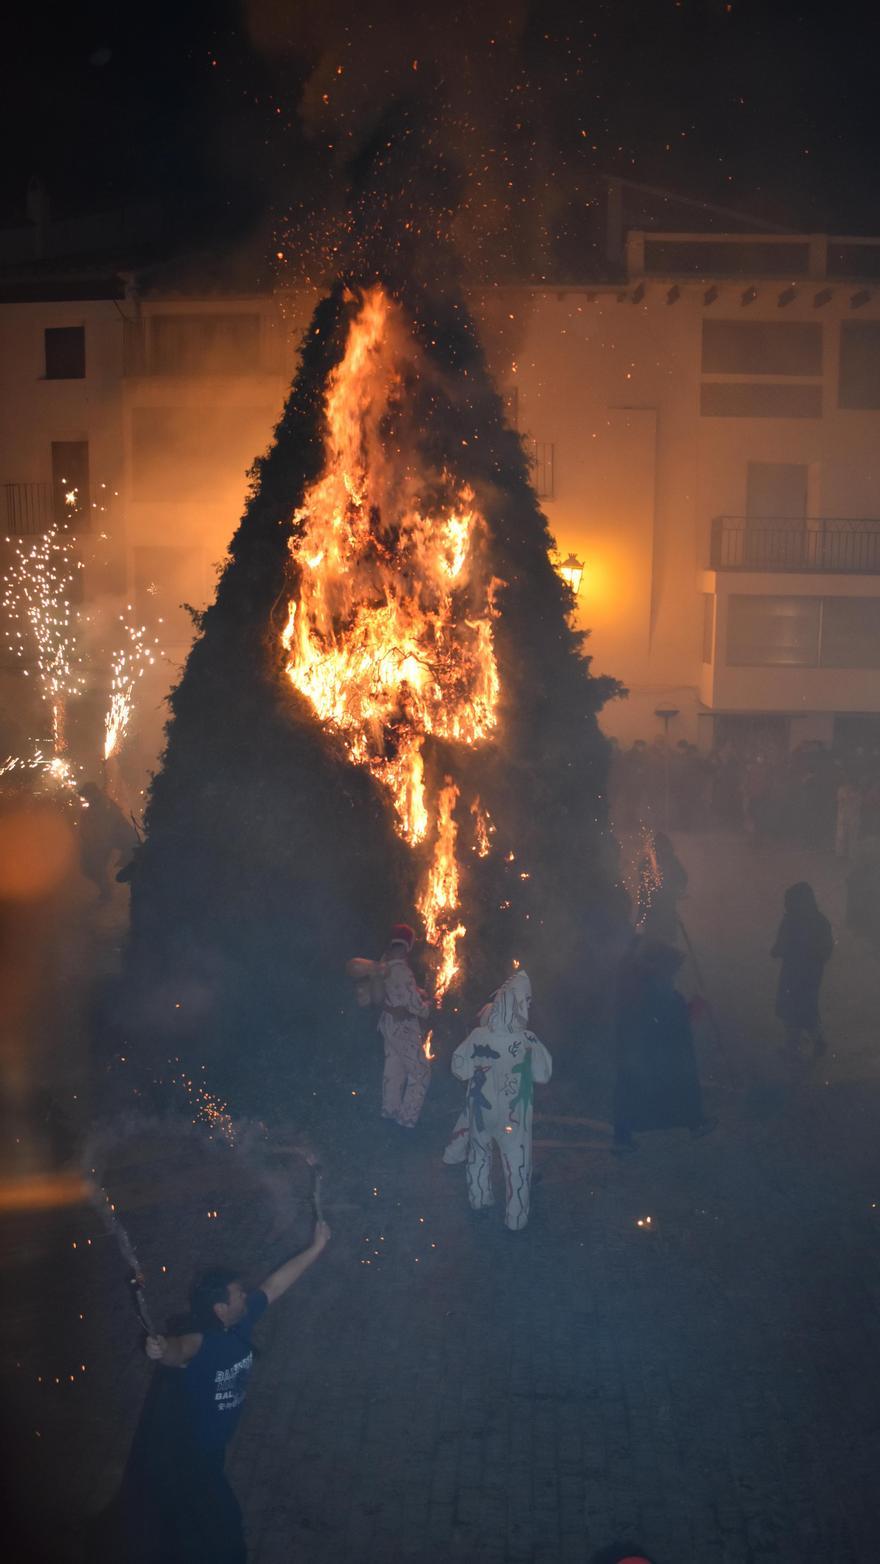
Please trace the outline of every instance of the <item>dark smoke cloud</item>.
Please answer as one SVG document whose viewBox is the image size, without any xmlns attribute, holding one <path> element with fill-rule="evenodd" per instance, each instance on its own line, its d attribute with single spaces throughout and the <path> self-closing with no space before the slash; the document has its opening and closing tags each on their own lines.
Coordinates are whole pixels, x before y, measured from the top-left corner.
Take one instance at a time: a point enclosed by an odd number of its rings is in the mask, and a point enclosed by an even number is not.
<svg viewBox="0 0 880 1564">
<path fill-rule="evenodd" d="M 332 275 L 355 245 L 362 261 L 380 228 L 414 250 L 421 240 L 453 250 L 471 278 L 542 273 L 545 269 L 547 220 L 558 200 L 547 121 L 536 76 L 529 7 L 523 3 L 416 9 L 387 2 L 358 11 L 343 2 L 292 7 L 281 0 L 249 0 L 247 22 L 251 43 L 281 74 L 308 61 L 298 109 L 313 157 L 327 170 L 317 199 L 298 206 L 283 229 L 283 254 L 315 280 Z"/>
</svg>

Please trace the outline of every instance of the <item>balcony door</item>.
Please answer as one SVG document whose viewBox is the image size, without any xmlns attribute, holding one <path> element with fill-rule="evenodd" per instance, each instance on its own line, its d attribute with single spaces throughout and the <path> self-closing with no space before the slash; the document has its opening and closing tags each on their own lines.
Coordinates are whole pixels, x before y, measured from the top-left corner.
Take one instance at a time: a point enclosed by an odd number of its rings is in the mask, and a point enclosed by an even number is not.
<svg viewBox="0 0 880 1564">
<path fill-rule="evenodd" d="M 807 547 L 808 468 L 806 464 L 749 462 L 747 471 L 745 561 L 759 568 L 763 565 L 796 567 L 805 562 Z"/>
</svg>

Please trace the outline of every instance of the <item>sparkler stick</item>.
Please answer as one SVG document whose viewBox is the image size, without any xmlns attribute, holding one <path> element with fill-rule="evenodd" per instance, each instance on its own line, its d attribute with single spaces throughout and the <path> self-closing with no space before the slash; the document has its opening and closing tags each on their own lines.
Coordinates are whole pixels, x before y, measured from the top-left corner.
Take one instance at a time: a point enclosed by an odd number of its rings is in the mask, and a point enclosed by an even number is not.
<svg viewBox="0 0 880 1564">
<path fill-rule="evenodd" d="M 89 1197 L 92 1204 L 108 1233 L 113 1237 L 130 1272 L 130 1283 L 135 1306 L 146 1334 L 155 1336 L 156 1330 L 146 1300 L 144 1286 L 144 1276 L 137 1255 L 127 1231 L 117 1216 L 107 1193 L 101 1186 L 91 1183 Z"/>
</svg>

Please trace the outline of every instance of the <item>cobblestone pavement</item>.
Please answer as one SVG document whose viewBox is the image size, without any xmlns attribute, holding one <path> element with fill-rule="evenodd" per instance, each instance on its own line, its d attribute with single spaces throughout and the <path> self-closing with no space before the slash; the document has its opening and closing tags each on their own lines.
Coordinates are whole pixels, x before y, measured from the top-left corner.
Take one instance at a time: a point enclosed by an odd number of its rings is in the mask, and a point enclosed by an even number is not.
<svg viewBox="0 0 880 1564">
<path fill-rule="evenodd" d="M 696 1144 L 680 1133 L 644 1138 L 639 1156 L 620 1163 L 608 1154 L 607 1071 L 589 1060 L 561 1072 L 539 1102 L 533 1222 L 520 1236 L 468 1213 L 461 1169 L 444 1169 L 439 1157 L 458 1098 L 439 1071 L 422 1126 L 409 1138 L 377 1121 L 378 1045 L 363 1079 L 347 1083 L 312 1134 L 324 1160 L 332 1248 L 259 1328 L 260 1358 L 228 1468 L 244 1507 L 253 1564 L 585 1562 L 593 1550 L 621 1535 L 637 1538 L 661 1564 L 873 1564 L 880 1559 L 878 1361 L 880 1176 L 876 1155 L 880 1079 L 877 1039 L 878 962 L 842 933 L 824 996 L 832 1054 L 818 1069 L 787 1070 L 777 1061 L 770 948 L 785 884 L 807 876 L 839 932 L 843 871 L 829 857 L 776 849 L 754 854 L 737 842 L 695 836 L 678 844 L 692 880 L 682 911 L 721 1027 L 721 1045 L 707 1026 L 699 1046 L 718 1132 Z M 23 1486 L 42 1495 L 43 1523 L 58 1539 L 66 1511 L 99 1509 L 116 1482 L 148 1378 L 118 1259 L 91 1215 L 76 1210 L 4 1226 L 4 1398 L 21 1436 Z M 298 1157 L 200 1145 L 157 1124 L 131 1125 L 105 1155 L 116 1195 L 146 1265 L 158 1314 L 181 1307 L 194 1265 L 223 1253 L 238 1256 L 254 1279 L 308 1235 L 307 1173 Z M 72 1532 L 59 1557 L 87 1558 Z"/>
</svg>

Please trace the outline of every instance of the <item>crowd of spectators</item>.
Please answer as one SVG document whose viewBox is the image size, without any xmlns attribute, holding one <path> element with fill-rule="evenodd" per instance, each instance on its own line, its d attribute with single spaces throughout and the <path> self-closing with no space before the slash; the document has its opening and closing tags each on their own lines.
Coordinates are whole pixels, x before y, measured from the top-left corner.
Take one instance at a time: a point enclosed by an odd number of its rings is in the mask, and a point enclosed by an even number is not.
<svg viewBox="0 0 880 1564">
<path fill-rule="evenodd" d="M 727 741 L 704 753 L 684 739 L 668 747 L 660 736 L 650 744 L 638 739 L 627 749 L 614 744 L 610 783 L 611 812 L 615 830 L 626 832 L 646 827 L 683 832 L 717 829 L 736 832 L 755 847 L 779 841 L 834 853 L 847 865 L 847 923 L 868 937 L 880 948 L 880 746 L 837 748 L 816 740 L 805 741 L 791 751 L 771 742 L 741 747 Z"/>
<path fill-rule="evenodd" d="M 844 858 L 854 858 L 860 838 L 880 835 L 880 748 L 839 750 L 813 739 L 790 751 L 769 743 L 742 749 L 727 741 L 705 753 L 684 739 L 668 747 L 660 736 L 652 744 L 637 739 L 627 750 L 615 745 L 611 777 L 611 810 L 616 828 L 629 831 L 644 824 L 682 831 L 721 829 L 740 831 L 757 844 L 770 839 L 790 840 L 810 847 L 833 850 Z"/>
</svg>

